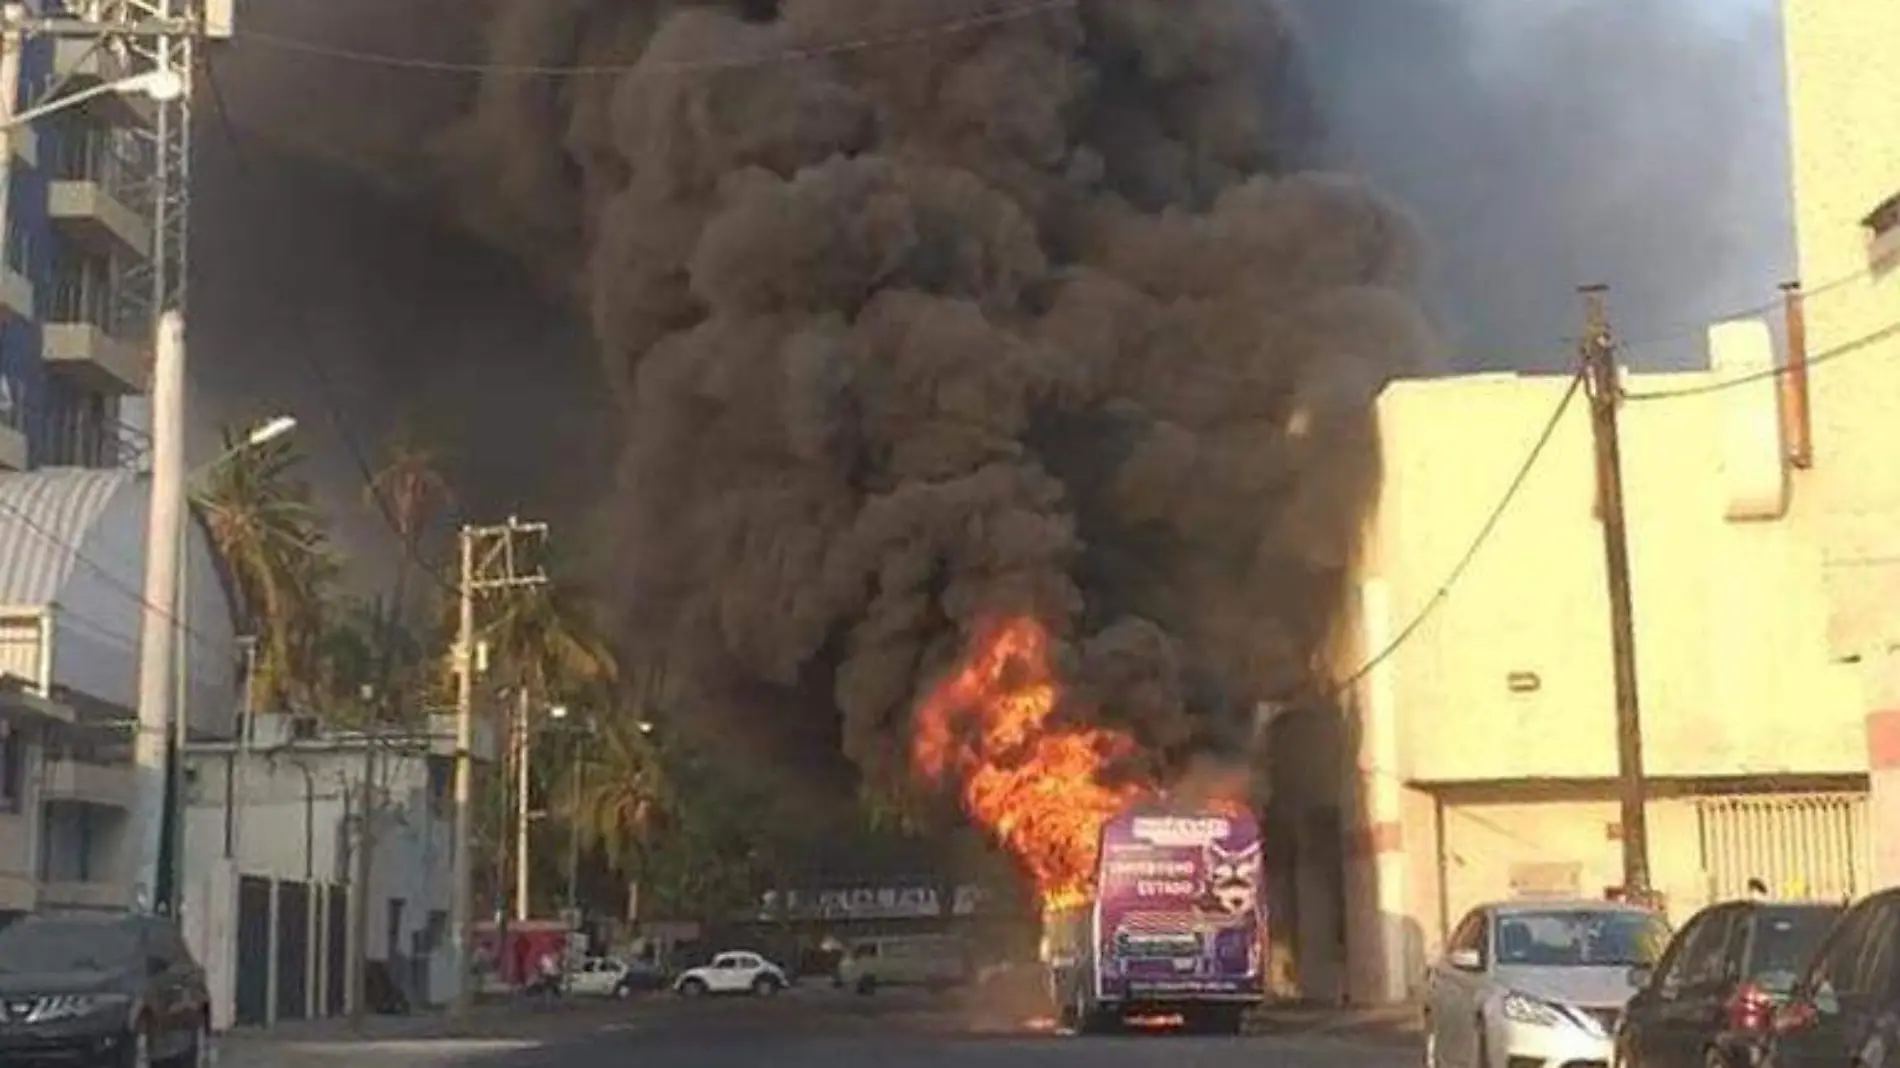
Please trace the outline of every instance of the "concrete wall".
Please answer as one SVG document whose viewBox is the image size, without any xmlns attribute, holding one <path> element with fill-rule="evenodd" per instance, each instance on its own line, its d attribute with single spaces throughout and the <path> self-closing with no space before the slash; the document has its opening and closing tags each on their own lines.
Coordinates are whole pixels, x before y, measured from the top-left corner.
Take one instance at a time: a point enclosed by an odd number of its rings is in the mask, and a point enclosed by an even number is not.
<svg viewBox="0 0 1900 1068">
<path fill-rule="evenodd" d="M 1624 411 L 1624 463 L 1646 769 L 1658 777 L 1860 771 L 1866 769 L 1862 709 L 1854 673 L 1829 656 L 1821 548 L 1809 522 L 1814 496 L 1795 481 L 1782 518 L 1735 520 L 1730 514 L 1759 507 L 1759 478 L 1735 478 L 1734 396 L 1716 395 L 1628 404 Z M 1606 777 L 1615 774 L 1614 699 L 1601 528 L 1595 517 L 1592 454 L 1586 407 L 1580 397 L 1491 538 L 1436 611 L 1389 664 L 1400 741 L 1394 774 L 1414 783 Z M 1385 631 L 1397 631 L 1431 600 L 1500 498 L 1567 385 L 1558 378 L 1483 377 L 1395 383 L 1380 401 L 1387 475 L 1365 572 L 1387 586 Z M 1630 376 L 1631 392 L 1677 389 L 1710 379 L 1698 375 Z M 1760 414 L 1774 418 L 1773 397 L 1756 394 Z"/>
<path fill-rule="evenodd" d="M 1860 662 L 1873 782 L 1877 875 L 1884 885 L 1900 884 L 1900 728 L 1900 597 L 1900 466 L 1892 462 L 1900 450 L 1900 338 L 1890 331 L 1900 320 L 1900 266 L 1876 260 L 1864 220 L 1878 205 L 1900 192 L 1900 71 L 1890 59 L 1900 47 L 1900 7 L 1880 0 L 1784 0 L 1796 215 L 1801 275 L 1812 294 L 1808 302 L 1809 350 L 1826 364 L 1813 369 L 1814 482 L 1820 487 L 1832 650 Z"/>
<path fill-rule="evenodd" d="M 187 925 L 198 924 L 199 951 L 217 990 L 229 991 L 236 966 L 236 925 L 206 925 L 196 917 L 208 910 L 235 912 L 234 896 L 239 875 L 343 887 L 354 884 L 355 814 L 359 811 L 364 764 L 362 747 L 319 741 L 238 753 L 231 780 L 236 789 L 226 795 L 228 749 L 204 747 L 189 758 L 194 772 L 185 829 L 188 864 L 193 873 L 228 867 L 230 877 L 198 882 L 197 892 L 208 896 L 195 908 L 188 908 Z M 431 911 L 448 911 L 452 889 L 451 836 L 446 808 L 432 816 L 427 800 L 430 781 L 426 758 L 419 751 L 379 754 L 378 782 L 382 800 L 371 867 L 367 953 L 371 960 L 390 961 L 389 901 L 404 902 L 395 953 L 406 958 L 418 933 L 428 930 Z M 449 972 L 444 947 L 426 964 L 430 991 L 446 992 Z M 233 857 L 225 859 L 227 795 L 234 802 Z M 363 906 L 361 899 L 352 894 L 351 909 Z M 217 1011 L 231 1013 L 228 997 Z"/>
</svg>

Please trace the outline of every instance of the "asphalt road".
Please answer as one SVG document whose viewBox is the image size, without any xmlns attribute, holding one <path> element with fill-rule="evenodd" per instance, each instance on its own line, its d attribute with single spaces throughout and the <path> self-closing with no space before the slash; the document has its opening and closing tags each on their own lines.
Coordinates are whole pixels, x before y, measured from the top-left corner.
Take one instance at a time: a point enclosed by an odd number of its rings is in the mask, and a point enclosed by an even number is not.
<svg viewBox="0 0 1900 1068">
<path fill-rule="evenodd" d="M 307 1044 L 272 1051 L 261 1062 L 280 1068 L 604 1068 L 642 1063 L 677 1068 L 834 1068 L 874 1065 L 886 1068 L 1221 1068 L 1270 1065 L 1274 1068 L 1410 1068 L 1417 1063 L 1417 1052 L 1398 1045 L 1314 1036 L 1224 1038 L 1155 1034 L 1079 1038 L 989 1021 L 978 1022 L 938 1001 L 889 995 L 866 999 L 807 993 L 761 1002 L 748 999 L 684 1004 L 668 998 L 651 1004 L 577 1013 L 530 1036 L 393 1040 L 354 1044 Z M 250 1068 L 242 1056 L 225 1062 L 237 1068 Z"/>
</svg>

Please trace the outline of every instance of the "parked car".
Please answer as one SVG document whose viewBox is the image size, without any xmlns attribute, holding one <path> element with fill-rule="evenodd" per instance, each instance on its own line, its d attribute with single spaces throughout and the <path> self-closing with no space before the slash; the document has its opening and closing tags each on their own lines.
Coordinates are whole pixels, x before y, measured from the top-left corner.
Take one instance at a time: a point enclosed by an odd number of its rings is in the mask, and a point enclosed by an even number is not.
<svg viewBox="0 0 1900 1068">
<path fill-rule="evenodd" d="M 709 964 L 684 971 L 674 982 L 673 989 L 682 996 L 695 997 L 710 994 L 737 994 L 748 993 L 758 996 L 773 996 L 790 984 L 783 969 L 751 951 L 720 952 Z"/>
<path fill-rule="evenodd" d="M 1773 1020 L 1765 1068 L 1884 1068 L 1900 1057 L 1900 890 L 1886 890 L 1864 899 L 1845 911 L 1829 931 Z"/>
<path fill-rule="evenodd" d="M 616 958 L 604 957 L 588 957 L 581 960 L 567 973 L 566 990 L 573 995 L 585 997 L 604 997 L 613 995 L 626 968 L 625 964 Z"/>
<path fill-rule="evenodd" d="M 210 1063 L 210 1001 L 204 974 L 172 920 L 145 916 L 111 916 L 95 918 L 26 918 L 0 931 L 0 1064 L 64 1063 L 128 1065 L 171 1064 L 186 1068 Z"/>
<path fill-rule="evenodd" d="M 1609 1063 L 1616 1020 L 1633 992 L 1631 968 L 1654 966 L 1670 936 L 1667 924 L 1657 913 L 1635 905 L 1602 901 L 1516 901 L 1484 905 L 1466 914 L 1428 974 L 1424 1028 L 1426 1068 L 1503 1068 L 1528 1063 L 1559 1065 L 1580 1062 Z"/>
<path fill-rule="evenodd" d="M 626 998 L 638 993 L 662 990 L 668 985 L 666 972 L 656 964 L 647 961 L 635 960 L 627 963 L 612 990 L 613 997 Z"/>
<path fill-rule="evenodd" d="M 955 936 L 934 934 L 873 937 L 856 941 L 838 965 L 835 984 L 868 995 L 883 986 L 921 986 L 935 990 L 943 990 L 968 982 L 973 970 L 967 945 Z"/>
<path fill-rule="evenodd" d="M 1619 1068 L 1756 1068 L 1766 1051 L 1773 1014 L 1792 992 L 1803 968 L 1842 910 L 1836 905 L 1740 901 L 1712 905 L 1693 916 L 1672 941 L 1654 970 L 1634 977 L 1643 983 L 1631 1000 L 1616 1037 Z"/>
</svg>

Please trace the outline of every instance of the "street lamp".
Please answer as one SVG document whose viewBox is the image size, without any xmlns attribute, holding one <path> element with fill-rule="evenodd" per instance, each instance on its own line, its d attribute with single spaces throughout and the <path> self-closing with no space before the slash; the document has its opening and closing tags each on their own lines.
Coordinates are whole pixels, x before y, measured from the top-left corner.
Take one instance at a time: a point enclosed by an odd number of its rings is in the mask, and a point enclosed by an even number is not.
<svg viewBox="0 0 1900 1068">
<path fill-rule="evenodd" d="M 189 509 L 180 514 L 182 529 L 176 541 L 175 568 L 178 577 L 172 607 L 173 696 L 165 774 L 166 786 L 163 809 L 157 901 L 176 915 L 181 904 L 183 863 L 181 790 L 183 782 L 181 759 L 189 740 L 189 695 L 188 554 Z M 293 415 L 278 415 L 256 425 L 245 437 L 187 475 L 187 495 L 191 497 L 191 485 L 247 451 L 269 443 L 293 431 L 299 423 Z M 147 79 L 163 85 L 163 78 Z M 80 93 L 60 99 L 75 100 Z M 124 81 L 130 82 L 147 76 L 141 75 Z M 170 72 L 147 72 L 157 76 Z"/>
<path fill-rule="evenodd" d="M 8 116 L 0 126 L 0 130 L 13 130 L 50 115 L 99 97 L 111 95 L 143 96 L 156 103 L 168 103 L 182 98 L 187 88 L 183 75 L 176 70 L 154 69 L 96 85 L 51 99 L 35 106 Z"/>
</svg>

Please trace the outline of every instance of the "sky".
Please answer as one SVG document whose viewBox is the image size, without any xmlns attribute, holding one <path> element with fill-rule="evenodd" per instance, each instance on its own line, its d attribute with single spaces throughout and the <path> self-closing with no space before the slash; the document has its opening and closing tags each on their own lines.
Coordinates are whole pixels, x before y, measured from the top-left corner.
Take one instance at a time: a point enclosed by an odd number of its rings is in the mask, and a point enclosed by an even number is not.
<svg viewBox="0 0 1900 1068">
<path fill-rule="evenodd" d="M 1455 370 L 1551 370 L 1566 364 L 1581 313 L 1575 287 L 1592 281 L 1611 285 L 1611 312 L 1631 363 L 1647 367 L 1697 366 L 1708 321 L 1770 301 L 1793 267 L 1777 0 L 1281 0 L 1301 19 L 1337 163 L 1364 173 L 1413 212 L 1429 239 L 1432 298 Z M 373 453 L 404 420 L 441 443 L 470 514 L 552 516 L 580 542 L 588 495 L 607 480 L 612 414 L 594 378 L 584 327 L 510 263 L 442 225 L 429 202 L 394 196 L 364 173 L 387 171 L 390 153 L 413 143 L 404 122 L 454 105 L 458 86 L 434 74 L 396 74 L 242 44 L 218 62 L 229 127 L 202 106 L 195 162 L 193 348 L 197 453 L 210 449 L 214 426 L 293 411 L 329 502 L 343 512 L 342 540 L 359 561 L 389 560 L 387 531 L 361 506 L 356 454 Z M 471 29 L 462 22 L 440 43 L 379 21 L 415 8 L 361 0 L 253 0 L 247 24 L 324 43 L 415 54 L 459 48 Z"/>
</svg>

